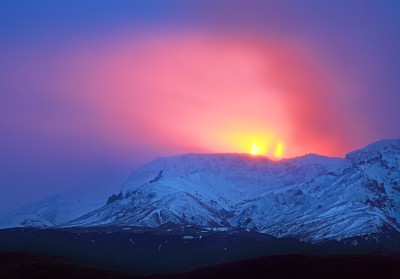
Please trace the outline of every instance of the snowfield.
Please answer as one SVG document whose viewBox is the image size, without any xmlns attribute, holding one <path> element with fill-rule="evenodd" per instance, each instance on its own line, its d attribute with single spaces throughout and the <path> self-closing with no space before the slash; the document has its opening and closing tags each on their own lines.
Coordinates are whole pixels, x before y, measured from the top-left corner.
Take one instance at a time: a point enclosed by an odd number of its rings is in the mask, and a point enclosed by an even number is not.
<svg viewBox="0 0 400 279">
<path fill-rule="evenodd" d="M 28 207 L 0 220 L 0 227 L 15 226 L 59 226 L 66 227 L 109 226 L 122 226 L 158 227 L 166 224 L 193 225 L 214 229 L 231 227 L 254 230 L 277 237 L 293 237 L 309 242 L 318 242 L 330 239 L 340 240 L 357 236 L 366 236 L 377 235 L 389 230 L 400 233 L 400 140 L 384 140 L 347 154 L 345 158 L 332 158 L 311 154 L 296 158 L 273 161 L 263 157 L 255 157 L 244 154 L 193 154 L 157 159 L 134 171 L 119 193 L 110 196 L 107 203 L 95 210 L 76 210 L 72 207 L 82 208 L 73 202 L 65 209 L 56 204 L 43 205 L 33 216 L 33 209 Z M 35 214 L 45 209 L 46 214 Z"/>
</svg>

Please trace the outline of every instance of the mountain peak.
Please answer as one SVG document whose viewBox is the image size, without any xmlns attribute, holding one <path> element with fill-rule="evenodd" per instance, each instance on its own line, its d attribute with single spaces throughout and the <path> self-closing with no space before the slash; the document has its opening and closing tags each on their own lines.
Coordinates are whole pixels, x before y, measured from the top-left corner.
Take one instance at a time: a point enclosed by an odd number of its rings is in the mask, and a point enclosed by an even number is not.
<svg viewBox="0 0 400 279">
<path fill-rule="evenodd" d="M 400 140 L 383 140 L 347 154 L 345 158 L 332 158 L 315 154 L 309 154 L 299 157 L 274 161 L 267 158 L 245 154 L 188 154 L 157 159 L 134 171 L 122 191 L 109 197 L 107 204 L 66 223 L 61 226 L 125 226 L 158 227 L 168 223 L 173 223 L 179 226 L 194 225 L 209 228 L 228 227 L 255 230 L 278 237 L 294 237 L 307 241 L 316 242 L 328 239 L 343 239 L 380 233 L 386 226 L 400 233 Z M 33 212 L 22 220 L 15 218 L 22 225 L 30 225 L 25 219 L 36 225 L 42 220 L 49 220 L 48 226 L 57 223 L 50 218 L 59 212 L 42 204 L 40 210 L 29 208 L 28 213 Z"/>
<path fill-rule="evenodd" d="M 384 158 L 389 160 L 395 156 L 400 156 L 400 139 L 383 139 L 385 140 L 378 141 L 368 145 L 360 149 L 350 152 L 344 157 L 349 160 L 354 164 L 358 164 L 379 159 L 384 159 Z"/>
</svg>

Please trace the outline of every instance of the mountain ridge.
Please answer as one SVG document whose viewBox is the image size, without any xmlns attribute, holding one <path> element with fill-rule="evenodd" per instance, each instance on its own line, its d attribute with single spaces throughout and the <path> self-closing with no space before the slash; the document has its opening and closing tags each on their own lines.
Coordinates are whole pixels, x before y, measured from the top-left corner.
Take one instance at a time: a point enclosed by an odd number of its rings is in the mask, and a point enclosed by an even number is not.
<svg viewBox="0 0 400 279">
<path fill-rule="evenodd" d="M 54 225 L 63 227 L 108 226 L 126 226 L 159 227 L 167 223 L 179 225 L 194 225 L 212 228 L 234 227 L 254 230 L 277 237 L 293 237 L 310 242 L 317 242 L 331 239 L 339 240 L 359 236 L 372 238 L 381 233 L 386 226 L 400 233 L 400 139 L 379 141 L 349 153 L 343 158 L 334 158 L 313 154 L 275 161 L 263 156 L 254 156 L 247 154 L 195 154 L 191 153 L 172 157 L 158 158 L 135 170 L 119 192 L 111 195 L 104 206 L 61 224 Z"/>
</svg>

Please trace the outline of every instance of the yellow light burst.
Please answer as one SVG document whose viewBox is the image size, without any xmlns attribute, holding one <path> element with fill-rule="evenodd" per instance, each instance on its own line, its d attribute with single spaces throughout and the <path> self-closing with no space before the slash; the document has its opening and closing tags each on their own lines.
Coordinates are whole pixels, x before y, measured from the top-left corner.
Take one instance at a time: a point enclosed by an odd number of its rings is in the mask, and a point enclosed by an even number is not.
<svg viewBox="0 0 400 279">
<path fill-rule="evenodd" d="M 252 144 L 251 153 L 253 155 L 260 155 L 262 152 L 262 150 L 260 146 L 259 146 L 255 143 Z"/>
<path fill-rule="evenodd" d="M 284 147 L 282 142 L 278 142 L 276 146 L 276 147 L 275 151 L 274 156 L 278 158 L 282 157 L 283 153 Z"/>
</svg>

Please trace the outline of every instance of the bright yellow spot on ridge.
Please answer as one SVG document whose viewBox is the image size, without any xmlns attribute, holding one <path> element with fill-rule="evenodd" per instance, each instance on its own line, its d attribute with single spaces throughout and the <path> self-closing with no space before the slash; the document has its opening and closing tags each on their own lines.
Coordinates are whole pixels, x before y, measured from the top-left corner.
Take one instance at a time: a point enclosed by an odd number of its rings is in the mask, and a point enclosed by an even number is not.
<svg viewBox="0 0 400 279">
<path fill-rule="evenodd" d="M 252 144 L 251 154 L 254 155 L 260 155 L 262 152 L 261 148 L 255 143 Z"/>
<path fill-rule="evenodd" d="M 283 155 L 284 150 L 284 146 L 283 142 L 280 141 L 276 143 L 275 151 L 271 150 L 271 153 L 268 154 L 267 151 L 266 145 L 260 145 L 259 143 L 253 142 L 251 148 L 251 154 L 255 156 L 258 155 L 264 155 L 269 156 L 267 155 L 273 156 L 272 155 L 276 158 L 281 158 Z"/>
<path fill-rule="evenodd" d="M 284 147 L 282 142 L 278 142 L 276 148 L 274 155 L 274 156 L 278 158 L 282 156 Z"/>
</svg>

